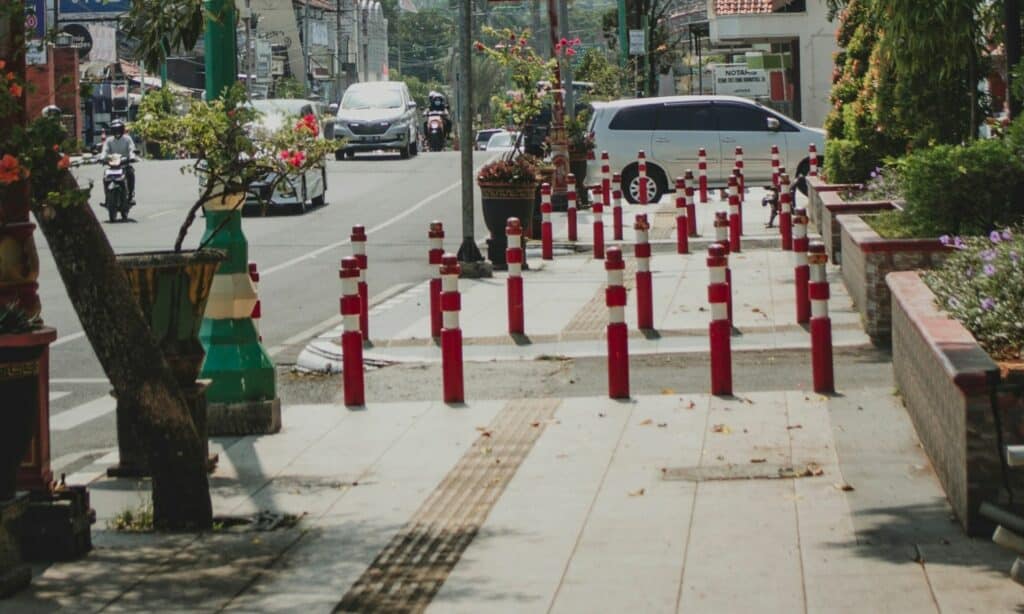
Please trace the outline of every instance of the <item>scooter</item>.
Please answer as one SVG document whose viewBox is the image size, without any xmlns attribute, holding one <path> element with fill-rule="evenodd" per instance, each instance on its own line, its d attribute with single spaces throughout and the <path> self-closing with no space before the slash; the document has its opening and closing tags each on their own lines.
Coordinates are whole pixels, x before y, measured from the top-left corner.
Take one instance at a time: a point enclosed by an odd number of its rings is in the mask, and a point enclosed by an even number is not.
<svg viewBox="0 0 1024 614">
<path fill-rule="evenodd" d="M 104 200 L 102 206 L 106 208 L 110 222 L 115 222 L 119 213 L 123 221 L 128 221 L 128 212 L 134 203 L 130 200 L 127 182 L 127 167 L 130 163 L 129 159 L 119 154 L 111 154 L 107 158 L 103 176 Z"/>
<path fill-rule="evenodd" d="M 426 124 L 426 136 L 429 147 L 431 151 L 443 151 L 446 138 L 444 120 L 440 114 L 434 114 L 428 113 Z"/>
</svg>

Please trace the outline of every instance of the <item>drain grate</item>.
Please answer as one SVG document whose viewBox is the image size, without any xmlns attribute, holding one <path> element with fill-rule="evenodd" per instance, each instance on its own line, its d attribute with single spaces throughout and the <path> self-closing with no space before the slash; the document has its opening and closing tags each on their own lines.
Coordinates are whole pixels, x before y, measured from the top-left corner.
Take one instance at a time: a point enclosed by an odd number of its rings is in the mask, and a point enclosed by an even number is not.
<svg viewBox="0 0 1024 614">
<path fill-rule="evenodd" d="M 406 613 L 422 612 L 438 592 L 463 553 L 472 541 L 487 516 L 559 405 L 556 399 L 513 400 L 507 404 L 427 499 L 406 525 L 388 544 L 342 599 L 334 612 L 373 612 Z"/>
</svg>

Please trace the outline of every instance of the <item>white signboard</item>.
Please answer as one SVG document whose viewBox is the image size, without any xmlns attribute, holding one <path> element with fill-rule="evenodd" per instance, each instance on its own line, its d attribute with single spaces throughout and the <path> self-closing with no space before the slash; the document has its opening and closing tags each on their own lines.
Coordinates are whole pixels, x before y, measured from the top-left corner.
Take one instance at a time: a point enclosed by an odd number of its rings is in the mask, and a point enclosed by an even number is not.
<svg viewBox="0 0 1024 614">
<path fill-rule="evenodd" d="M 644 55 L 646 51 L 645 38 L 645 32 L 641 29 L 629 29 L 629 55 Z"/>
<path fill-rule="evenodd" d="M 714 66 L 714 74 L 715 94 L 722 95 L 732 95 L 752 98 L 765 97 L 769 96 L 769 87 L 767 71 L 757 69 L 750 69 L 742 64 L 727 64 Z"/>
</svg>

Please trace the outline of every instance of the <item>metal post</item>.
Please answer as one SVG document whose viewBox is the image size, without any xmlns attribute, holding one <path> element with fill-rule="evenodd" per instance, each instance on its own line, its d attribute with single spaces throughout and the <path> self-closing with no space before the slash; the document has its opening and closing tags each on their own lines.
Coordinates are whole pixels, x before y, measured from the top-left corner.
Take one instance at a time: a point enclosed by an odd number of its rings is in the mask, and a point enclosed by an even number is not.
<svg viewBox="0 0 1024 614">
<path fill-rule="evenodd" d="M 567 60 L 562 75 L 562 80 L 565 85 L 565 116 L 569 118 L 575 118 L 575 95 L 573 85 L 573 71 L 571 65 L 571 61 Z M 569 39 L 569 33 L 567 0 L 557 0 L 558 6 L 558 18 L 560 37 Z"/>
<path fill-rule="evenodd" d="M 458 81 L 459 116 L 458 120 L 461 174 L 462 233 L 463 239 L 457 254 L 462 277 L 489 277 L 493 274 L 490 264 L 484 260 L 475 241 L 474 232 L 474 179 L 473 175 L 472 92 L 472 68 L 471 47 L 472 17 L 472 0 L 459 0 L 459 39 L 458 44 L 459 60 Z"/>
<path fill-rule="evenodd" d="M 618 0 L 617 5 L 617 15 L 620 57 L 620 68 L 625 68 L 628 61 L 629 45 L 627 32 L 626 13 L 626 0 Z"/>
</svg>

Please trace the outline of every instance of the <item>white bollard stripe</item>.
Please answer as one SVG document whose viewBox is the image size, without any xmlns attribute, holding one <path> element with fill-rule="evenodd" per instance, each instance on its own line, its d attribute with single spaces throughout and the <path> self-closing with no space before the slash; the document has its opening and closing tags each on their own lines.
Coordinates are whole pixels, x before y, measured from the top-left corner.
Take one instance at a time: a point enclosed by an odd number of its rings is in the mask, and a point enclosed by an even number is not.
<svg viewBox="0 0 1024 614">
<path fill-rule="evenodd" d="M 550 223 L 551 221 L 551 214 L 546 212 L 545 212 L 543 213 L 542 214 L 542 221 Z"/>
<path fill-rule="evenodd" d="M 601 222 L 602 220 L 602 212 L 598 211 L 593 211 L 594 221 L 597 222 Z"/>
<path fill-rule="evenodd" d="M 711 303 L 711 319 L 714 321 L 728 320 L 728 308 L 727 303 L 721 302 L 723 303 Z"/>
<path fill-rule="evenodd" d="M 342 295 L 354 295 L 358 294 L 358 279 L 355 277 L 342 278 Z"/>
<path fill-rule="evenodd" d="M 443 328 L 450 330 L 454 330 L 459 328 L 459 311 L 442 311 Z"/>
<path fill-rule="evenodd" d="M 508 270 L 508 275 L 511 277 L 516 277 L 521 276 L 522 268 L 522 264 L 517 262 L 507 262 Z"/>
<path fill-rule="evenodd" d="M 609 322 L 612 324 L 625 323 L 625 306 L 614 306 L 609 308 Z"/>
<path fill-rule="evenodd" d="M 806 252 L 798 252 L 794 252 L 794 261 L 796 266 L 804 266 L 808 264 L 808 257 Z"/>
<path fill-rule="evenodd" d="M 826 275 L 824 267 L 819 265 L 815 265 L 810 267 L 810 282 L 826 282 Z"/>
<path fill-rule="evenodd" d="M 726 283 L 726 267 L 714 266 L 716 267 L 709 267 L 709 280 L 711 284 L 720 283 Z"/>
<path fill-rule="evenodd" d="M 442 292 L 458 292 L 458 275 L 442 275 Z"/>
<path fill-rule="evenodd" d="M 825 300 L 811 300 L 811 314 L 812 318 L 823 318 L 828 317 L 828 302 Z"/>
<path fill-rule="evenodd" d="M 365 255 L 365 242 L 361 241 L 352 241 L 351 243 L 352 247 L 352 251 L 354 255 Z"/>
<path fill-rule="evenodd" d="M 430 245 L 431 249 L 443 249 L 443 238 L 435 238 L 430 238 Z"/>
<path fill-rule="evenodd" d="M 805 224 L 798 224 L 793 227 L 793 231 L 794 239 L 800 238 L 801 239 L 807 237 L 807 230 Z"/>
<path fill-rule="evenodd" d="M 637 272 L 650 272 L 650 263 L 648 258 L 638 257 L 640 258 L 636 258 L 637 268 Z"/>
<path fill-rule="evenodd" d="M 359 321 L 359 314 L 343 315 L 343 330 L 346 332 L 360 332 Z"/>
<path fill-rule="evenodd" d="M 636 243 L 649 243 L 649 235 L 648 231 L 644 230 L 637 230 L 636 233 Z"/>
<path fill-rule="evenodd" d="M 607 286 L 620 286 L 624 285 L 624 271 L 620 269 L 616 270 L 607 271 Z"/>
</svg>

